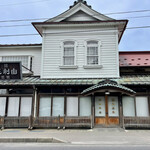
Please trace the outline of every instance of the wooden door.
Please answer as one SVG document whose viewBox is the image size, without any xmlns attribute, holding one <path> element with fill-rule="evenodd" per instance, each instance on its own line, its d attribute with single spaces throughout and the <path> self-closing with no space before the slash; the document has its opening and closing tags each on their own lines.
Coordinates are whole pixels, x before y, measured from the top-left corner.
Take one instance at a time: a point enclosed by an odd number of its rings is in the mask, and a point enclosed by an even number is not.
<svg viewBox="0 0 150 150">
<path fill-rule="evenodd" d="M 118 101 L 118 97 L 114 96 L 107 96 L 107 95 L 104 97 L 95 97 L 95 124 L 98 125 L 102 125 L 106 127 L 109 126 L 119 125 L 119 112 Z"/>
</svg>

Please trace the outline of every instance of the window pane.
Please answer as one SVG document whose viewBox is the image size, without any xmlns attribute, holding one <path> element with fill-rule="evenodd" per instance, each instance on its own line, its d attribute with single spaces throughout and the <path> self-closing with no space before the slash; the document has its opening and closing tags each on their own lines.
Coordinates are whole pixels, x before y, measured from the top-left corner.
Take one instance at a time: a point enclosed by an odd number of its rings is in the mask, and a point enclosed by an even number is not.
<svg viewBox="0 0 150 150">
<path fill-rule="evenodd" d="M 63 116 L 64 116 L 64 97 L 53 97 L 53 116 L 60 116 L 58 115 Z"/>
<path fill-rule="evenodd" d="M 21 97 L 21 103 L 20 116 L 30 116 L 31 114 L 32 101 L 32 97 Z"/>
<path fill-rule="evenodd" d="M 105 116 L 105 97 L 95 97 L 95 116 Z"/>
<path fill-rule="evenodd" d="M 8 112 L 7 116 L 18 116 L 19 108 L 19 97 L 9 97 L 8 108 Z"/>
<path fill-rule="evenodd" d="M 72 47 L 65 47 L 64 50 L 64 56 L 74 56 L 74 48 Z"/>
<path fill-rule="evenodd" d="M 88 57 L 90 55 L 98 55 L 98 47 L 88 47 L 87 52 Z"/>
<path fill-rule="evenodd" d="M 88 56 L 87 59 L 87 64 L 90 64 L 88 65 L 93 64 L 98 64 L 98 57 L 96 56 Z"/>
<path fill-rule="evenodd" d="M 90 116 L 91 114 L 91 97 L 81 97 L 80 100 L 80 116 Z"/>
<path fill-rule="evenodd" d="M 127 96 L 123 97 L 123 115 L 126 116 L 135 116 L 135 112 L 134 99 L 133 97 L 132 97 Z"/>
<path fill-rule="evenodd" d="M 118 97 L 108 97 L 108 115 L 111 116 L 119 116 L 118 109 Z"/>
<path fill-rule="evenodd" d="M 5 112 L 6 102 L 6 97 L 0 97 L 0 116 L 5 116 Z"/>
<path fill-rule="evenodd" d="M 40 101 L 39 112 L 39 116 L 42 117 L 47 117 L 51 116 L 51 97 L 40 97 Z"/>
<path fill-rule="evenodd" d="M 78 116 L 78 97 L 67 97 L 67 116 Z"/>
<path fill-rule="evenodd" d="M 74 57 L 64 57 L 64 65 L 74 65 Z"/>
<path fill-rule="evenodd" d="M 148 105 L 148 101 L 147 97 L 136 97 L 136 108 L 137 116 L 144 117 L 148 117 L 149 115 Z"/>
<path fill-rule="evenodd" d="M 0 94 L 7 94 L 7 89 L 0 89 Z"/>
</svg>

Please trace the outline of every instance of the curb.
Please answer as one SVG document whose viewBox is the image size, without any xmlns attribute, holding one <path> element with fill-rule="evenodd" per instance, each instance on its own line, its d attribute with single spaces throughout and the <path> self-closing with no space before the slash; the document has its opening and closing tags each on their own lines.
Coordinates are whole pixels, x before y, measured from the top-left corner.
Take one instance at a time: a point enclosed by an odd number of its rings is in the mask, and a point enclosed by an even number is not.
<svg viewBox="0 0 150 150">
<path fill-rule="evenodd" d="M 51 138 L 0 138 L 0 143 L 66 143 L 62 141 L 57 139 Z"/>
</svg>

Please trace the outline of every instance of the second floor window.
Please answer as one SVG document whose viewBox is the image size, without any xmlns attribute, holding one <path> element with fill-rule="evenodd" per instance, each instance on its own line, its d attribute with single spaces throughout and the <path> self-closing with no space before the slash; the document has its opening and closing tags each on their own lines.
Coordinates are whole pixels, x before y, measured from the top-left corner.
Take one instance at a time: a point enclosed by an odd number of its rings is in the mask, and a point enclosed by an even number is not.
<svg viewBox="0 0 150 150">
<path fill-rule="evenodd" d="M 98 42 L 96 41 L 88 41 L 87 44 L 87 65 L 98 65 L 99 64 L 99 60 L 98 47 Z"/>
<path fill-rule="evenodd" d="M 21 61 L 23 66 L 25 67 L 22 67 L 23 74 L 24 73 L 28 73 L 31 68 L 32 68 L 32 60 L 31 62 L 32 58 L 31 60 L 32 57 L 28 56 L 2 56 L 2 61 Z M 25 69 L 28 68 L 29 70 Z"/>
<path fill-rule="evenodd" d="M 64 41 L 64 45 L 63 60 L 63 65 L 69 66 L 70 65 L 75 65 L 75 51 L 74 53 L 75 49 L 75 43 L 72 41 L 66 41 L 65 43 Z"/>
</svg>

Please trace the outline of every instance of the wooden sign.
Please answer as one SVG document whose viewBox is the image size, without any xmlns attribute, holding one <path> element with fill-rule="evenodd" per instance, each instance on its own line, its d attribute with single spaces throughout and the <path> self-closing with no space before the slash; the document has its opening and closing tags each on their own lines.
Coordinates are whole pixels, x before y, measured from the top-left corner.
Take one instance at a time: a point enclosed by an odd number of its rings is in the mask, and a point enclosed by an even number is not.
<svg viewBox="0 0 150 150">
<path fill-rule="evenodd" d="M 22 75 L 21 62 L 0 62 L 0 80 L 11 80 L 22 79 Z"/>
</svg>

